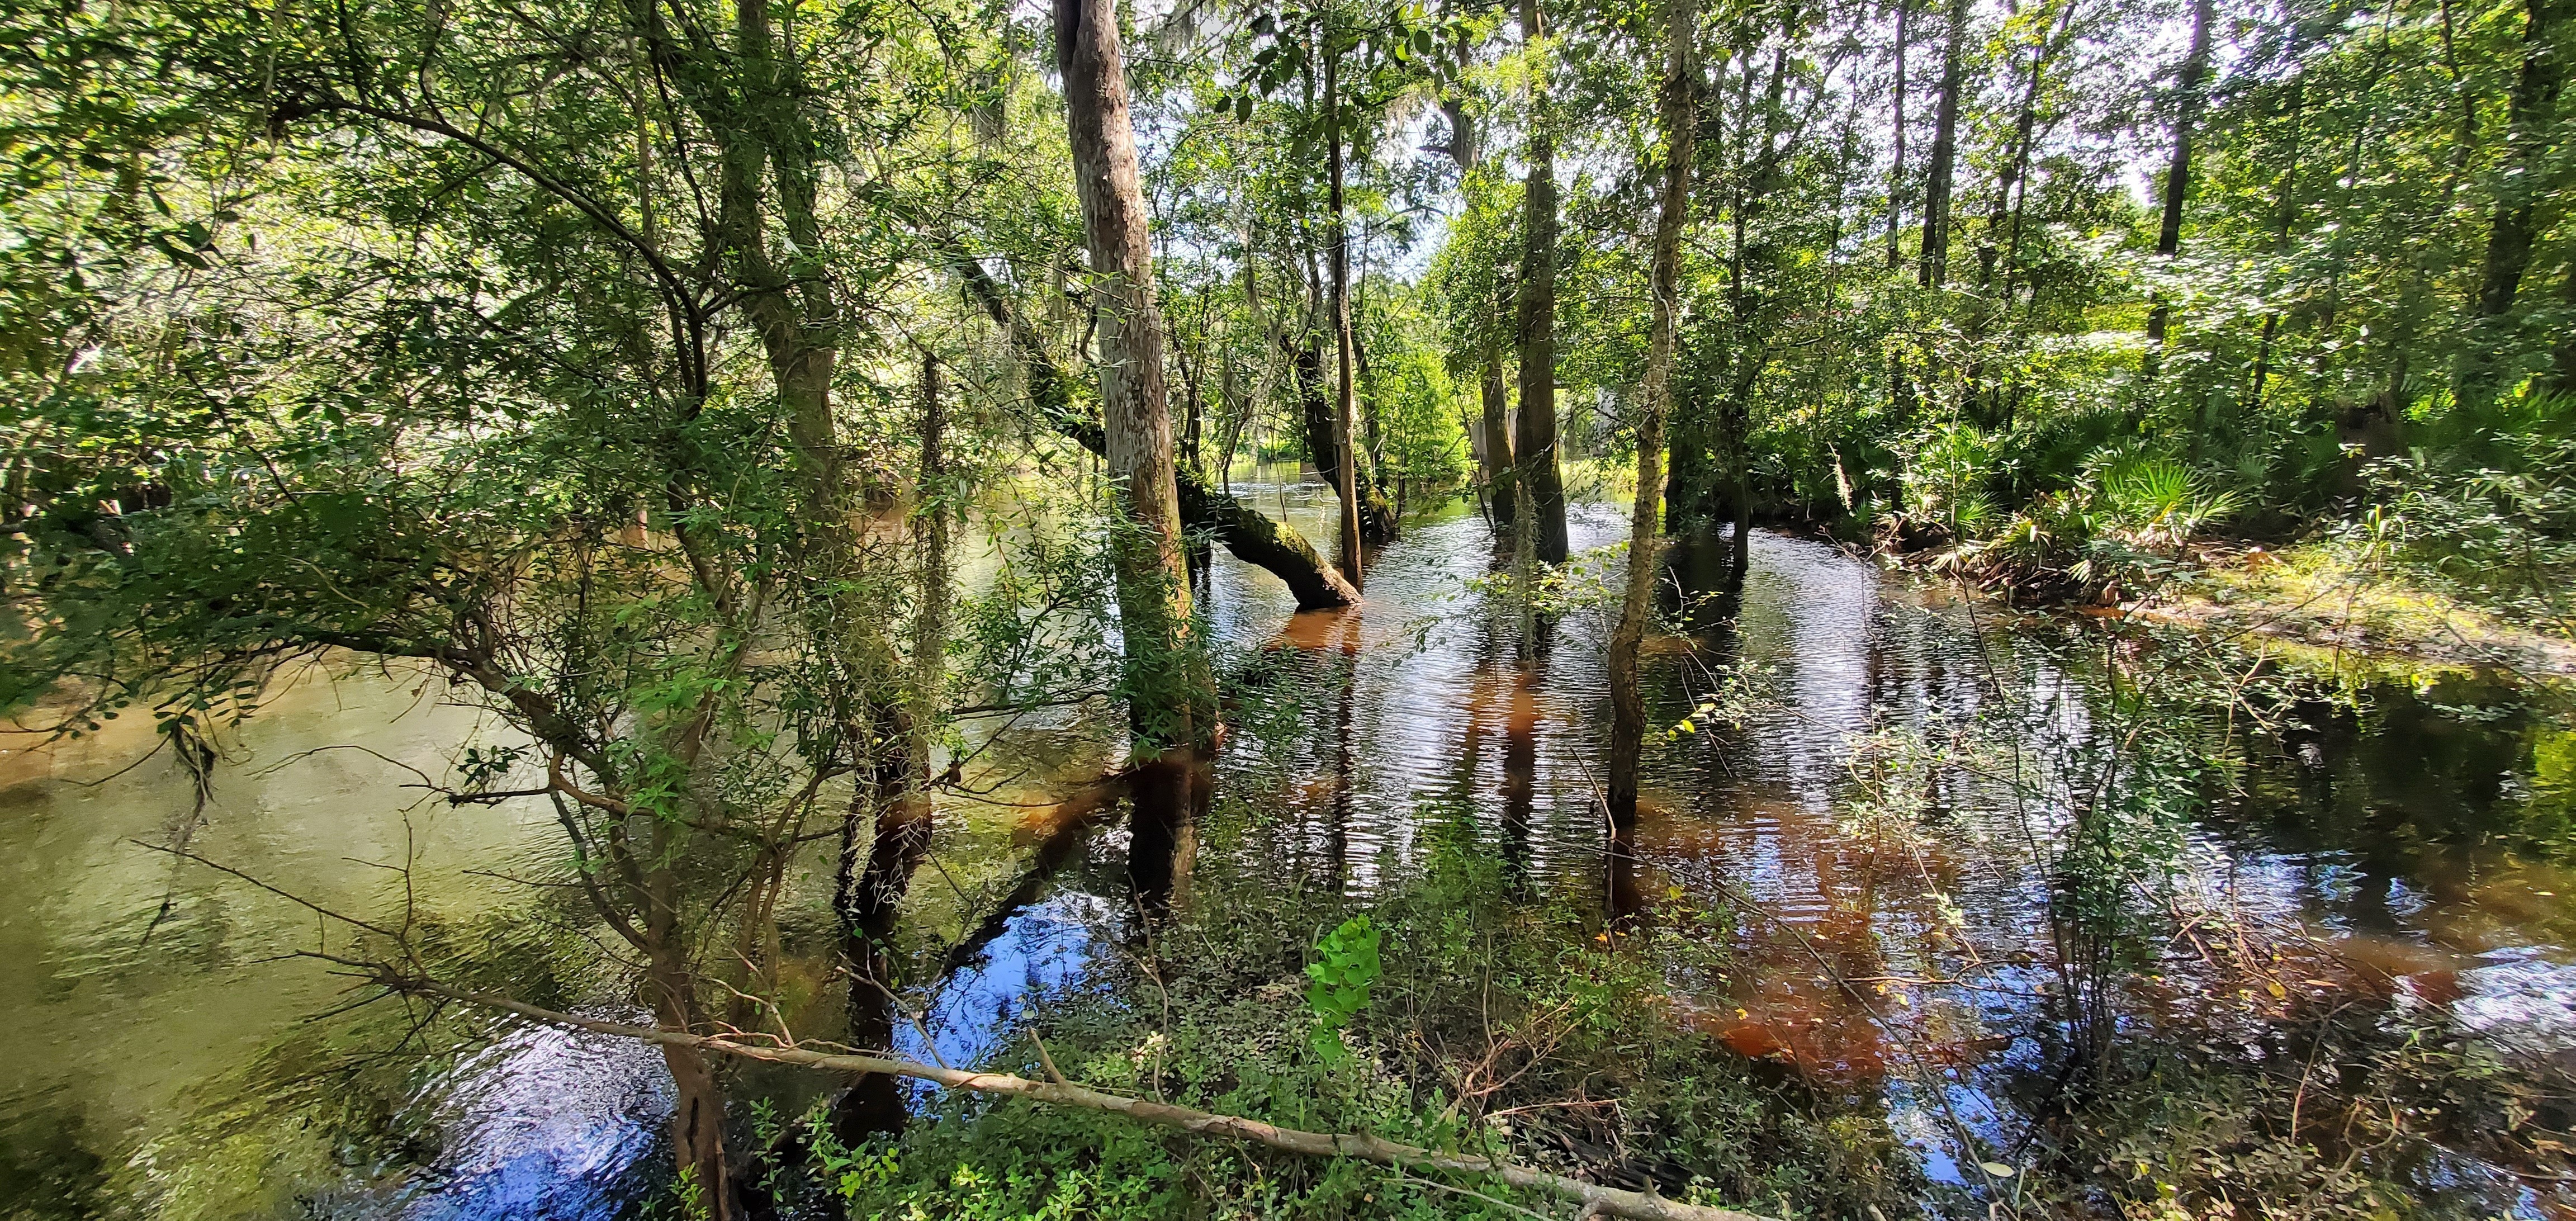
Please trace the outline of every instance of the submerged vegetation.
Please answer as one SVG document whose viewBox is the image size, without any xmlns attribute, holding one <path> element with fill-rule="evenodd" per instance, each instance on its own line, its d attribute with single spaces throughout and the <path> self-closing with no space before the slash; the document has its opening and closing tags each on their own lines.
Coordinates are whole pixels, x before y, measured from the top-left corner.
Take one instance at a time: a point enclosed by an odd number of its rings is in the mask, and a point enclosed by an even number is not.
<svg viewBox="0 0 2576 1221">
<path fill-rule="evenodd" d="M 2548 1216 L 2576 1209 L 2576 749 L 2558 676 L 2576 670 L 2576 270 L 2565 0 L 2013 0 L 1320 5 L 636 0 L 0 5 L 0 881 L 28 914 L 0 913 L 1 1015 L 47 1040 L 0 1080 L 0 1217 L 279 1216 L 1097 1217 Z M 127 1055 L 147 1012 L 212 1028 Z"/>
</svg>

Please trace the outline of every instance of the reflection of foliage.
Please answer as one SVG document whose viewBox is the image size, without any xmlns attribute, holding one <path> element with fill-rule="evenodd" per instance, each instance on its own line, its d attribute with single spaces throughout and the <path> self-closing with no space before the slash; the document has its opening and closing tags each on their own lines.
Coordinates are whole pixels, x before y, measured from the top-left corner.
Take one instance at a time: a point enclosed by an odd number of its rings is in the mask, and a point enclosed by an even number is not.
<svg viewBox="0 0 2576 1221">
<path fill-rule="evenodd" d="M 154 1217 L 287 1216 L 325 1184 L 358 1193 L 379 1186 L 367 1177 L 393 1165 L 431 1165 L 439 1154 L 455 1091 L 505 1086 L 508 1079 L 450 1072 L 460 1061 L 520 1027 L 480 1011 L 432 1010 L 391 998 L 292 1027 L 221 1076 L 189 1088 L 187 1126 L 155 1135 L 107 1178 L 113 1199 L 150 1203 Z M 419 911 L 412 926 L 429 968 L 461 985 L 484 990 L 511 988 L 535 1003 L 573 1008 L 609 993 L 615 969 L 587 935 L 596 926 L 568 891 L 558 889 L 521 910 L 454 920 Z M 649 1163 L 636 1172 L 650 1182 L 659 1166 Z"/>
<path fill-rule="evenodd" d="M 1473 1153 L 1553 1150 L 1599 1182 L 1641 1175 L 1674 1196 L 1710 1203 L 1750 1199 L 1842 1216 L 1901 1206 L 1916 1187 L 1883 1119 L 1833 1097 L 1779 1107 L 1752 1070 L 1689 1028 L 1663 1003 L 1658 963 L 1707 974 L 1724 970 L 1726 913 L 1669 910 L 1670 926 L 1597 941 L 1598 913 L 1576 900 L 1516 904 L 1492 853 L 1447 840 L 1393 882 L 1365 918 L 1372 937 L 1401 954 L 1374 983 L 1374 1003 L 1352 1008 L 1343 1056 L 1310 1055 L 1316 1012 L 1303 1003 L 1309 929 L 1357 926 L 1341 899 L 1313 888 L 1280 888 L 1258 849 L 1268 824 L 1237 803 L 1208 825 L 1196 877 L 1240 901 L 1158 932 L 1152 964 L 1104 963 L 1096 987 L 1060 992 L 1042 1013 L 1056 1064 L 1085 1085 L 1321 1130 L 1361 1131 Z M 1295 1158 L 1229 1142 L 1175 1141 L 1107 1115 L 955 1099 L 895 1140 L 831 1152 L 836 1191 L 852 1216 L 990 1218 L 1199 1215 L 1230 1220 L 1299 1215 L 1359 1218 L 1496 1217 L 1520 1214 L 1363 1163 Z M 1463 1183 L 1510 1206 L 1528 1203 L 1499 1182 Z"/>
<path fill-rule="evenodd" d="M 1070 524 L 1057 517 L 1032 513 L 1015 522 L 996 522 L 994 545 L 1000 556 L 999 567 L 983 591 L 958 603 L 951 652 L 958 689 L 982 692 L 977 702 L 999 707 L 1031 706 L 1114 689 L 1119 677 L 1119 655 L 1107 535 L 1096 521 Z"/>
</svg>

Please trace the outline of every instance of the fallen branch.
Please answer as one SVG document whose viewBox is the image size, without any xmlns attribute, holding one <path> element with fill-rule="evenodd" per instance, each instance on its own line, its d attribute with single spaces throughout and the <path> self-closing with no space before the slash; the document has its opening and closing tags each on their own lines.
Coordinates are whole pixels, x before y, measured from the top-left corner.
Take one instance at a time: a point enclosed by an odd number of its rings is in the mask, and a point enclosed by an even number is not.
<svg viewBox="0 0 2576 1221">
<path fill-rule="evenodd" d="M 1261 1121 L 1102 1092 L 1075 1084 L 1034 1081 L 1011 1074 L 969 1072 L 905 1060 L 861 1054 L 828 1054 L 791 1046 L 761 1046 L 720 1038 L 581 1017 L 401 974 L 381 964 L 314 955 L 367 971 L 371 981 L 396 992 L 433 995 L 560 1026 L 741 1058 L 842 1073 L 898 1076 L 981 1093 L 1023 1097 L 1050 1104 L 1120 1114 L 1133 1120 L 1207 1136 L 1229 1136 L 1301 1155 L 1352 1158 L 1394 1168 L 1489 1175 L 1515 1187 L 1548 1193 L 1582 1204 L 1587 1213 L 1652 1221 L 1771 1221 L 1758 1215 L 1671 1200 L 1654 1194 L 1599 1186 L 1499 1159 L 1445 1153 L 1362 1134 L 1318 1133 L 1280 1127 Z"/>
</svg>

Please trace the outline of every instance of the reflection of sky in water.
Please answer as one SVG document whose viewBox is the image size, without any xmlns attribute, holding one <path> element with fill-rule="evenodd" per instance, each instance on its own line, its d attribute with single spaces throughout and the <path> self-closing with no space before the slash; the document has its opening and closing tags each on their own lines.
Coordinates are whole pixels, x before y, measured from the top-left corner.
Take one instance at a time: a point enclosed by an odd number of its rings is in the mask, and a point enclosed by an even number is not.
<svg viewBox="0 0 2576 1221">
<path fill-rule="evenodd" d="M 1020 1037 L 1021 1018 L 1033 1001 L 1073 980 L 1091 960 L 1096 930 L 1106 927 L 1112 913 L 1110 901 L 1097 895 L 1066 891 L 1047 898 L 1014 915 L 977 958 L 952 974 L 921 1015 L 934 1041 L 926 1046 L 919 1029 L 899 1016 L 894 1025 L 894 1050 L 904 1056 L 960 1068 L 978 1065 Z"/>
<path fill-rule="evenodd" d="M 1823 545 L 1763 533 L 1755 538 L 1739 633 L 1745 655 L 1765 666 L 1778 708 L 1649 753 L 1638 857 L 1650 897 L 1675 883 L 1698 905 L 1740 893 L 1758 915 L 1735 929 L 1733 983 L 1695 998 L 1714 1033 L 1747 1054 L 1787 1051 L 1804 1063 L 1884 1086 L 1891 1122 L 1937 1181 L 1960 1181 L 1958 1125 L 2005 1144 L 2025 1127 L 1999 1088 L 2008 1074 L 2043 1069 L 2041 995 L 2050 967 L 1987 961 L 1963 973 L 1957 942 L 1941 943 L 1936 891 L 1981 946 L 2046 947 L 2042 890 L 2017 858 L 1977 846 L 2001 816 L 1989 787 L 1950 776 L 1936 790 L 1932 843 L 1903 852 L 1838 821 L 1853 737 L 1882 725 L 1934 726 L 1979 714 L 1990 674 L 2006 687 L 2032 741 L 2075 742 L 2095 730 L 2080 681 L 2028 637 L 1980 632 L 1969 616 L 1886 584 L 1872 567 Z M 1229 647 L 1284 656 L 1300 725 L 1282 741 L 1228 749 L 1219 780 L 1268 804 L 1243 851 L 1275 853 L 1280 876 L 1316 877 L 1337 828 L 1339 883 L 1355 898 L 1382 888 L 1381 861 L 1410 865 L 1424 854 L 1426 803 L 1561 892 L 1598 884 L 1602 827 L 1592 795 L 1607 722 L 1601 615 L 1569 619 L 1535 677 L 1516 671 L 1511 643 L 1486 629 L 1462 583 L 1497 566 L 1485 523 L 1456 513 L 1414 522 L 1368 574 L 1368 606 L 1349 618 L 1300 617 L 1276 581 L 1219 554 L 1202 606 Z M 523 1028 L 457 1067 L 426 1098 L 442 1114 L 443 1151 L 403 1187 L 314 1203 L 318 1215 L 446 1220 L 615 1217 L 659 1177 L 669 1087 L 658 1052 L 616 1040 Z M 2188 837 L 2203 906 L 2304 919 L 2343 955 L 2379 954 L 2402 998 L 2501 1050 L 2559 1056 L 2576 1049 L 2576 967 L 2510 911 L 2458 931 L 2441 924 L 2485 903 L 2485 893 L 2328 822 L 2330 842 L 2283 847 L 2257 834 L 2205 826 Z M 962 1067 L 1020 1055 L 1031 1005 L 1081 981 L 1127 910 L 1123 877 L 1087 868 L 1005 922 L 998 936 L 919 1004 L 931 1038 L 901 1016 L 892 1025 L 895 1051 Z M 1237 483 L 1238 495 L 1290 518 L 1329 554 L 1332 501 L 1319 484 Z M 1844 975 L 1964 977 L 1965 986 L 1912 988 L 1857 1011 L 1816 957 Z M 1616 540 L 1626 527 L 1621 506 L 1576 505 L 1569 526 L 1577 552 Z M 2292 752 L 2314 769 L 2358 751 L 2405 752 L 2402 736 L 2326 749 L 2303 741 Z M 2127 1037 L 2156 1037 L 2153 1005 L 2131 1017 Z M 156 873 L 129 888 L 127 907 L 159 898 Z M 2193 1002 L 2184 970 L 2159 1004 Z M 2439 1172 L 2475 1178 L 2490 1171 L 2464 1161 Z M 1522 811 L 1511 813 L 1514 775 L 1527 778 Z M 2454 806 L 2426 805 L 2428 824 Z"/>
<path fill-rule="evenodd" d="M 2576 1050 L 2576 966 L 2549 961 L 2541 954 L 2557 952 L 2554 947 L 2546 950 L 2529 948 L 2493 951 L 2484 956 L 2489 963 L 2460 973 L 2457 980 L 2464 994 L 2450 1006 L 2455 1027 L 2500 1049 L 2528 1055 L 2545 1055 Z"/>
<path fill-rule="evenodd" d="M 409 1221 L 476 1221 L 507 1218 L 607 1220 L 621 1215 L 643 1190 L 634 1171 L 655 1164 L 673 1096 L 660 1051 L 630 1040 L 527 1025 L 461 1063 L 448 1075 L 446 1151 L 399 1214 Z M 646 1020 L 638 1013 L 621 1020 Z"/>
</svg>

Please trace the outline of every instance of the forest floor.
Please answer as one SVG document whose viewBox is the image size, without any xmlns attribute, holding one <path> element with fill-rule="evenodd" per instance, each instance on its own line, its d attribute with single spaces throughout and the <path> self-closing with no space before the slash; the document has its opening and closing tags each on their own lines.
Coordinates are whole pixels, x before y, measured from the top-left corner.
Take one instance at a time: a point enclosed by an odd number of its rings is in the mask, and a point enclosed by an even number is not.
<svg viewBox="0 0 2576 1221">
<path fill-rule="evenodd" d="M 2313 542 L 2276 550 L 2255 546 L 2209 548 L 2186 570 L 2129 613 L 2211 630 L 2262 636 L 2292 645 L 2340 653 L 2404 657 L 2437 663 L 2498 667 L 2533 676 L 2576 677 L 2576 645 L 2563 622 L 2478 604 L 2415 578 L 2401 568 L 2358 562 L 2346 548 Z"/>
</svg>

